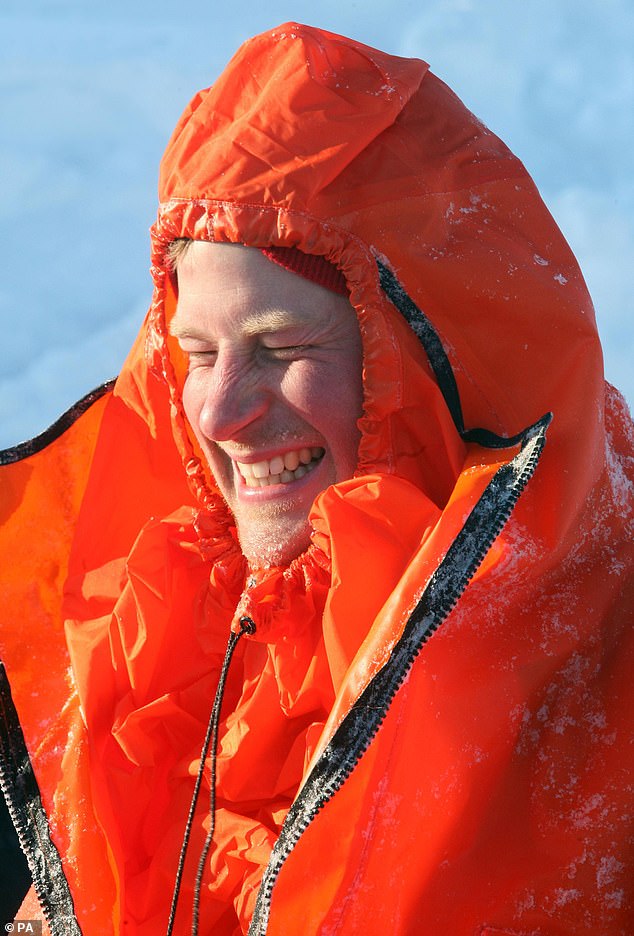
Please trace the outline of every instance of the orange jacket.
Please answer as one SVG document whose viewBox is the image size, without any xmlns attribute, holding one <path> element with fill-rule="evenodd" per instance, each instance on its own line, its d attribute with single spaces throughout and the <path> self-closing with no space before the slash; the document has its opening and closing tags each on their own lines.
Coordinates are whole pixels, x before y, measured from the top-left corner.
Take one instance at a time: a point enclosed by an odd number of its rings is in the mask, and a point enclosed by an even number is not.
<svg viewBox="0 0 634 936">
<path fill-rule="evenodd" d="M 52 932 L 149 936 L 166 930 L 189 803 L 227 641 L 247 615 L 256 627 L 236 643 L 220 713 L 214 836 L 200 894 L 200 933 L 257 935 L 624 934 L 634 931 L 632 880 L 632 628 L 633 426 L 620 395 L 604 383 L 593 309 L 577 265 L 522 165 L 420 61 L 397 58 L 316 29 L 289 24 L 244 44 L 214 87 L 195 96 L 175 130 L 161 167 L 159 217 L 152 231 L 154 294 L 150 312 L 117 382 L 89 400 L 50 436 L 2 456 L 2 600 L 2 781 Z M 255 245 L 285 244 L 326 256 L 344 271 L 358 315 L 364 350 L 364 411 L 357 474 L 323 492 L 312 507 L 312 546 L 286 569 L 247 571 L 225 506 L 199 456 L 180 403 L 185 361 L 165 328 L 177 301 L 165 263 L 165 247 L 178 236 Z M 185 863 L 173 932 L 189 933 L 196 867 L 209 821 L 210 769 L 206 769 Z"/>
</svg>

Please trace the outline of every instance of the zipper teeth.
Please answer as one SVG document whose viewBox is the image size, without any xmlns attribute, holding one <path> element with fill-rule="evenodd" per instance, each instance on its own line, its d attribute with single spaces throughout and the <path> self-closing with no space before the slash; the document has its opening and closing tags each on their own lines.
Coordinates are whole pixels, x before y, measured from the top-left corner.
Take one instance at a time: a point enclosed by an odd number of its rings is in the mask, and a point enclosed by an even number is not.
<svg viewBox="0 0 634 936">
<path fill-rule="evenodd" d="M 61 865 L 58 852 L 50 837 L 48 823 L 41 801 L 37 784 L 10 691 L 9 683 L 4 665 L 0 661 L 0 714 L 2 721 L 0 736 L 0 786 L 22 850 L 27 860 L 33 883 L 44 917 L 53 936 L 82 936 L 74 913 L 72 899 Z M 16 788 L 24 790 L 29 782 L 33 785 L 39 807 L 34 811 L 31 806 L 31 799 L 25 791 L 24 818 L 15 802 L 14 792 Z M 60 876 L 56 879 L 52 876 L 45 852 L 52 850 L 60 861 Z M 58 906 L 65 904 L 63 915 L 53 905 L 54 901 Z M 39 854 L 34 850 L 34 839 L 40 847 Z M 15 747 L 10 741 L 12 733 L 16 741 Z M 14 765 L 13 770 L 6 765 L 10 762 Z M 50 878 L 45 878 L 48 869 Z"/>
<path fill-rule="evenodd" d="M 8 811 L 18 838 L 22 851 L 26 855 L 25 847 L 27 840 L 27 825 L 20 815 L 14 804 L 13 798 L 11 794 L 11 784 L 7 777 L 4 765 L 4 750 L 2 750 L 2 756 L 0 759 L 0 790 L 4 796 Z M 31 867 L 29 862 L 29 869 L 32 873 Z"/>
<path fill-rule="evenodd" d="M 301 837 L 317 814 L 343 785 L 367 750 L 385 718 L 394 698 L 423 647 L 452 611 L 495 540 L 506 524 L 516 503 L 534 472 L 545 443 L 545 431 L 552 418 L 548 415 L 526 431 L 524 446 L 515 458 L 497 471 L 469 516 L 453 547 L 468 528 L 470 521 L 478 520 L 478 511 L 487 495 L 495 495 L 498 487 L 505 498 L 504 504 L 494 506 L 495 514 L 479 547 L 473 551 L 468 565 L 457 584 L 448 588 L 436 606 L 435 616 L 425 624 L 424 605 L 429 598 L 437 600 L 433 594 L 449 558 L 451 548 L 425 589 L 409 619 L 403 635 L 394 649 L 390 662 L 371 682 L 335 734 L 290 809 L 266 870 L 259 890 L 249 936 L 266 936 L 272 892 L 282 866 Z M 333 747 L 333 741 L 343 733 L 350 733 L 344 728 L 355 712 L 363 729 L 363 715 L 370 707 L 359 703 L 379 684 L 381 698 L 380 707 L 371 709 L 375 714 L 372 725 L 364 731 L 356 732 L 353 726 L 351 732 L 360 740 L 354 748 L 343 746 L 341 753 Z M 325 783 L 317 774 L 319 765 L 335 759 L 337 755 L 336 774 Z M 394 667 L 391 662 L 398 657 L 404 658 L 400 666 Z M 501 483 L 507 474 L 512 474 L 507 488 Z M 408 628 L 415 632 L 407 635 Z M 422 607 L 423 615 L 417 616 Z M 387 670 L 388 678 L 382 676 Z"/>
</svg>

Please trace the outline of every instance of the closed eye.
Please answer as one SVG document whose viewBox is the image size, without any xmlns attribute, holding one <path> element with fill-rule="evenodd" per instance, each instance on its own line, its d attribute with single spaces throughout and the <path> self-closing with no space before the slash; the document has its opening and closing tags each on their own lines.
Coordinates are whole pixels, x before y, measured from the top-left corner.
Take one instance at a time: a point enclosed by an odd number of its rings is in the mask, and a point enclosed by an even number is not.
<svg viewBox="0 0 634 936">
<path fill-rule="evenodd" d="M 188 359 L 189 370 L 202 366 L 212 366 L 215 364 L 217 357 L 217 352 L 214 350 L 209 350 L 207 351 L 193 351 L 185 352 Z"/>
<path fill-rule="evenodd" d="M 311 345 L 287 345 L 285 346 L 265 346 L 264 350 L 268 356 L 278 360 L 292 360 L 300 357 L 310 350 Z"/>
</svg>

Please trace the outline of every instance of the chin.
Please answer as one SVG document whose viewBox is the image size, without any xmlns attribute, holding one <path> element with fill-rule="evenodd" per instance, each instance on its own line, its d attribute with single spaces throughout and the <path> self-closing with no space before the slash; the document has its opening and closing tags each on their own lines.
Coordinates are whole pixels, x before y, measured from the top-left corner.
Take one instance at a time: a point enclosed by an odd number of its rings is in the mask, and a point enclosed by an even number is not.
<svg viewBox="0 0 634 936">
<path fill-rule="evenodd" d="M 310 526 L 306 520 L 301 525 L 290 530 L 284 525 L 268 524 L 256 529 L 251 524 L 247 533 L 237 528 L 242 551 L 249 565 L 253 569 L 260 568 L 264 569 L 279 566 L 287 566 L 307 549 L 310 544 Z"/>
</svg>

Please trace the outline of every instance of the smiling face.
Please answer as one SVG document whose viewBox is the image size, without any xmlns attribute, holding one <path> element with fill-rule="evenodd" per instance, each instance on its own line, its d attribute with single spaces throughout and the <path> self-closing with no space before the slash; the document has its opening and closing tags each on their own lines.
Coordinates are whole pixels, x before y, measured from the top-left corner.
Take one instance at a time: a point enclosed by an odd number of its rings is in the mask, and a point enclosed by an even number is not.
<svg viewBox="0 0 634 936">
<path fill-rule="evenodd" d="M 315 497 L 329 485 L 354 475 L 360 434 L 356 423 L 362 412 L 362 366 L 361 343 L 356 315 L 348 299 L 284 269 L 264 257 L 257 248 L 194 241 L 180 259 L 177 268 L 179 299 L 171 330 L 190 361 L 183 392 L 185 412 L 221 492 L 234 515 L 243 552 L 252 567 L 286 564 L 309 546 L 308 514 Z"/>
</svg>

